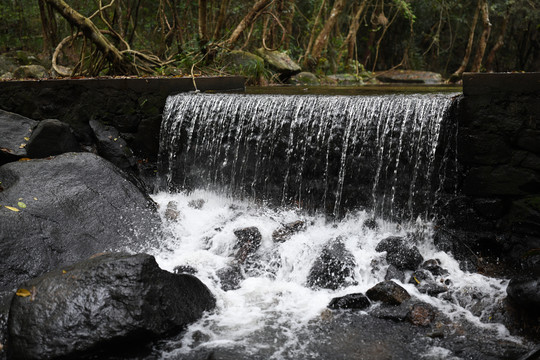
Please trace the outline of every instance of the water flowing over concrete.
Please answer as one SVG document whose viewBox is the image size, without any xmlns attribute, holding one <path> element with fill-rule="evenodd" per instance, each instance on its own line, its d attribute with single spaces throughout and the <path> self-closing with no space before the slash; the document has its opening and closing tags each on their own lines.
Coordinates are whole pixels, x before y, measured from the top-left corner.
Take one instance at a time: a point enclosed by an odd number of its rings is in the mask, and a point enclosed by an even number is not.
<svg viewBox="0 0 540 360">
<path fill-rule="evenodd" d="M 453 123 L 448 115 L 456 101 L 453 95 L 331 96 L 282 96 L 181 94 L 168 98 L 161 127 L 160 162 L 169 189 L 192 189 L 204 186 L 225 189 L 229 192 L 286 206 L 292 205 L 308 209 L 321 209 L 327 213 L 338 217 L 348 210 L 356 208 L 373 208 L 379 214 L 391 217 L 415 216 L 427 213 L 454 166 L 455 155 L 452 149 Z"/>
</svg>

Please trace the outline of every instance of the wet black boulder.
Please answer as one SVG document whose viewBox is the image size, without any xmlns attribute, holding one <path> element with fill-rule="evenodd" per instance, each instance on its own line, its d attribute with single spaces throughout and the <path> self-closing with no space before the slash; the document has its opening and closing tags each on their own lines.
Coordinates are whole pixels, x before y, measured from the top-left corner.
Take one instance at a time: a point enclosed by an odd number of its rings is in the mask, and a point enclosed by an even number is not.
<svg viewBox="0 0 540 360">
<path fill-rule="evenodd" d="M 355 293 L 351 294 L 348 294 L 344 296 L 340 297 L 333 298 L 329 303 L 328 308 L 333 309 L 355 309 L 360 310 L 365 309 L 369 307 L 371 303 L 369 299 L 365 295 L 361 293 Z"/>
<path fill-rule="evenodd" d="M 9 337 L 7 349 L 9 359 L 99 358 L 113 352 L 122 354 L 139 348 L 147 342 L 176 333 L 188 324 L 198 319 L 204 311 L 212 309 L 215 305 L 215 299 L 205 285 L 194 276 L 185 274 L 177 275 L 160 269 L 152 256 L 144 254 L 132 255 L 121 253 L 111 253 L 84 260 L 74 265 L 61 268 L 21 284 L 19 293 L 27 292 L 28 296 L 15 296 L 11 302 L 8 327 Z"/>
<path fill-rule="evenodd" d="M 369 299 L 373 301 L 380 301 L 385 304 L 392 305 L 399 305 L 412 297 L 409 294 L 404 288 L 392 281 L 385 281 L 377 284 L 371 288 L 367 290 L 366 294 Z"/>
<path fill-rule="evenodd" d="M 156 241 L 160 225 L 160 220 L 152 200 L 124 176 L 123 172 L 107 161 L 90 153 L 68 153 L 53 158 L 9 163 L 0 167 L 0 181 L 3 189 L 0 193 L 0 252 L 2 258 L 0 262 L 0 290 L 11 290 L 21 282 L 40 275 L 55 268 L 73 263 L 100 252 L 125 249 L 135 252 L 143 252 L 151 242 Z"/>
<path fill-rule="evenodd" d="M 512 303 L 528 308 L 540 309 L 540 276 L 523 276 L 511 280 L 507 288 L 507 293 Z"/>
<path fill-rule="evenodd" d="M 96 120 L 90 120 L 89 124 L 93 131 L 97 146 L 98 154 L 111 162 L 123 170 L 127 170 L 135 166 L 136 162 L 133 152 L 128 146 L 125 140 L 121 136 L 118 130 L 114 127 L 105 125 Z"/>
<path fill-rule="evenodd" d="M 405 238 L 392 236 L 381 240 L 376 247 L 376 251 L 380 252 L 387 251 L 386 259 L 389 264 L 393 265 L 397 268 L 403 270 L 416 270 L 423 261 L 423 258 L 416 246 L 410 246 Z"/>
<path fill-rule="evenodd" d="M 0 165 L 23 158 L 27 156 L 26 146 L 32 133 L 32 129 L 38 124 L 38 122 L 14 113 L 8 112 L 0 109 Z"/>
<path fill-rule="evenodd" d="M 80 151 L 80 146 L 75 137 L 69 125 L 58 120 L 54 119 L 48 119 L 39 122 L 29 139 L 26 149 L 29 157 L 34 158 L 42 158 L 57 155 L 68 152 L 76 152 Z"/>
<path fill-rule="evenodd" d="M 323 249 L 321 253 L 314 263 L 309 273 L 307 281 L 307 285 L 312 288 L 324 288 L 334 290 L 354 284 L 354 270 L 356 263 L 351 252 L 347 250 L 345 246 L 341 240 L 337 239 L 328 243 Z"/>
</svg>

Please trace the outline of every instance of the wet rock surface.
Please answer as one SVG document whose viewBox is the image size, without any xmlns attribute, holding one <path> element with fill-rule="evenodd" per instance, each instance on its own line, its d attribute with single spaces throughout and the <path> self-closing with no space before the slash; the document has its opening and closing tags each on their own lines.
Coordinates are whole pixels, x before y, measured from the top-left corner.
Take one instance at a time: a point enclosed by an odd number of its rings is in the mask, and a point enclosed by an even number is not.
<svg viewBox="0 0 540 360">
<path fill-rule="evenodd" d="M 275 230 L 272 234 L 272 239 L 276 242 L 284 242 L 290 239 L 292 235 L 306 229 L 306 225 L 304 221 L 298 220 L 293 222 L 286 224 L 279 228 Z"/>
<path fill-rule="evenodd" d="M 129 147 L 116 128 L 112 126 L 108 126 L 98 121 L 91 119 L 89 124 L 93 131 L 96 141 L 98 153 L 99 155 L 108 160 L 120 168 L 126 170 L 133 168 L 135 166 L 136 162 L 133 152 Z"/>
<path fill-rule="evenodd" d="M 34 128 L 39 123 L 36 121 L 17 114 L 5 111 L 0 109 L 0 137 L 0 166 L 8 162 L 14 161 L 27 156 L 26 146 Z"/>
<path fill-rule="evenodd" d="M 96 354 L 104 356 L 111 351 L 118 353 L 134 351 L 149 341 L 178 331 L 201 316 L 203 312 L 214 308 L 215 300 L 207 287 L 192 275 L 176 275 L 160 269 L 152 256 L 143 254 L 133 255 L 115 253 L 102 255 L 52 272 L 23 283 L 21 287 L 33 294 L 25 297 L 15 296 L 11 304 L 9 320 L 9 356 L 13 359 L 74 358 L 94 358 Z"/>
<path fill-rule="evenodd" d="M 355 309 L 360 310 L 368 308 L 371 304 L 370 300 L 362 293 L 353 293 L 355 294 L 350 294 L 340 297 L 333 298 L 329 304 L 327 308 L 334 309 Z"/>
<path fill-rule="evenodd" d="M 396 283 L 392 281 L 385 281 L 379 283 L 373 287 L 367 290 L 366 294 L 369 299 L 373 301 L 380 301 L 386 304 L 391 305 L 398 305 L 411 297 L 407 291 L 402 287 Z"/>
<path fill-rule="evenodd" d="M 423 261 L 423 259 L 417 247 L 409 245 L 406 238 L 396 237 L 389 237 L 380 241 L 375 250 L 379 252 L 387 251 L 386 259 L 388 263 L 395 266 L 397 269 L 404 270 L 416 270 Z"/>
<path fill-rule="evenodd" d="M 43 158 L 69 152 L 77 152 L 81 150 L 80 146 L 71 130 L 70 126 L 55 119 L 49 119 L 40 121 L 33 131 L 26 147 L 28 156 L 31 158 Z"/>
<path fill-rule="evenodd" d="M 383 74 L 376 76 L 379 81 L 391 83 L 415 83 L 434 84 L 438 84 L 442 83 L 442 75 L 438 73 L 431 72 L 425 71 L 403 70 L 395 70 L 391 71 L 386 71 L 381 73 Z"/>
<path fill-rule="evenodd" d="M 262 240 L 262 236 L 259 231 L 257 227 L 246 227 L 248 228 L 237 229 L 233 231 L 238 240 L 237 244 L 235 246 L 236 252 L 235 256 L 235 260 L 240 264 L 244 264 L 248 260 L 252 258 L 253 254 L 257 251 L 260 246 Z"/>
<path fill-rule="evenodd" d="M 503 340 L 486 341 L 481 333 L 468 326 L 456 326 L 448 322 L 439 321 L 438 314 L 434 321 L 425 326 L 412 324 L 408 321 L 399 321 L 383 319 L 353 311 L 341 311 L 313 320 L 304 328 L 297 332 L 298 341 L 301 346 L 281 352 L 276 348 L 263 348 L 256 351 L 249 347 L 240 345 L 208 348 L 203 345 L 195 350 L 182 356 L 182 360 L 192 360 L 213 359 L 228 360 L 267 359 L 277 353 L 281 359 L 324 359 L 335 360 L 368 359 L 411 360 L 426 359 L 435 360 L 456 358 L 474 360 L 495 360 L 516 359 L 530 351 L 530 346 Z M 272 338 L 272 332 L 260 334 L 261 339 Z"/>
<path fill-rule="evenodd" d="M 240 284 L 245 278 L 242 272 L 242 268 L 237 264 L 232 264 L 234 265 L 227 266 L 218 270 L 216 273 L 217 276 L 220 281 L 221 288 L 225 291 L 235 290 L 240 288 Z"/>
<path fill-rule="evenodd" d="M 339 288 L 348 286 L 354 284 L 354 273 L 355 261 L 353 256 L 341 240 L 337 239 L 331 241 L 322 249 L 321 253 L 314 263 L 309 273 L 307 280 L 307 286 L 314 288 L 323 288 L 335 290 Z"/>
<path fill-rule="evenodd" d="M 0 225 L 0 250 L 2 257 L 0 264 L 0 290 L 10 290 L 24 280 L 38 276 L 51 269 L 70 264 L 100 252 L 123 249 L 143 250 L 157 239 L 160 220 L 155 208 L 155 203 L 144 193 L 125 177 L 121 170 L 99 157 L 90 153 L 68 153 L 53 158 L 10 163 L 0 167 L 0 179 L 3 190 L 0 194 L 0 210 L 2 218 Z"/>
</svg>

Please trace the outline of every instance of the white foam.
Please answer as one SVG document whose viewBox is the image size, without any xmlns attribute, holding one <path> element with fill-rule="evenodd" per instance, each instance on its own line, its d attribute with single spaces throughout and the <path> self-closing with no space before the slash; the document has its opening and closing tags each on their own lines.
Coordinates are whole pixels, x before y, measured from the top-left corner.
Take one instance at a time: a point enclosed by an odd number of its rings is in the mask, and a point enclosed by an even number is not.
<svg viewBox="0 0 540 360">
<path fill-rule="evenodd" d="M 413 284 L 402 284 L 410 294 L 438 308 L 454 320 L 470 322 L 495 336 L 514 340 L 503 325 L 489 323 L 481 316 L 474 316 L 470 309 L 474 303 L 466 296 L 473 293 L 493 304 L 505 297 L 506 281 L 461 271 L 457 262 L 451 255 L 438 251 L 431 240 L 429 223 L 419 222 L 408 227 L 378 219 L 379 230 L 371 230 L 362 228 L 363 221 L 372 217 L 368 212 L 357 212 L 336 223 L 326 221 L 323 216 L 306 214 L 293 209 L 271 209 L 263 205 L 235 200 L 229 197 L 206 191 L 195 191 L 189 194 L 180 193 L 176 194 L 160 193 L 154 196 L 164 220 L 167 235 L 160 247 L 153 251 L 160 266 L 169 271 L 180 265 L 188 265 L 197 269 L 197 277 L 208 286 L 217 299 L 217 309 L 189 327 L 182 343 L 182 348 L 174 350 L 175 354 L 189 351 L 198 344 L 191 337 L 199 330 L 209 338 L 204 346 L 244 346 L 251 349 L 271 347 L 276 358 L 301 348 L 296 331 L 321 314 L 333 297 L 358 292 L 363 292 L 384 279 L 387 266 L 384 253 L 375 252 L 375 248 L 379 241 L 391 235 L 402 236 L 413 230 L 425 234 L 417 244 L 424 259 L 439 259 L 443 268 L 447 269 L 455 291 L 451 300 L 421 294 Z M 305 285 L 311 267 L 324 245 L 330 240 L 339 237 L 354 256 L 356 262 L 355 275 L 356 285 L 336 290 L 312 290 Z M 237 291 L 222 291 L 215 272 L 233 261 L 235 238 L 234 229 L 255 226 L 261 231 L 262 242 L 258 252 L 262 270 L 250 272 Z M 272 232 L 281 226 L 300 219 L 307 224 L 306 230 L 299 232 L 283 243 L 273 243 Z M 169 201 L 177 202 L 181 220 L 168 223 L 163 216 Z M 196 198 L 206 201 L 200 210 L 187 205 Z M 444 350 L 434 348 L 427 358 L 432 359 L 445 355 Z M 267 334 L 269 328 L 275 339 L 264 338 L 263 333 Z M 379 263 L 378 270 L 373 270 L 373 260 Z"/>
</svg>

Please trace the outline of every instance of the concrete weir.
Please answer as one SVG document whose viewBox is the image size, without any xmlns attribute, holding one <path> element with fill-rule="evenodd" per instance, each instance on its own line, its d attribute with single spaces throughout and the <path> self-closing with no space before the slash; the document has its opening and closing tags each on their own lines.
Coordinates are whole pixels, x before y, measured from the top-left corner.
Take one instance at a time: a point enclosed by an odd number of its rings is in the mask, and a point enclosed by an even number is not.
<svg viewBox="0 0 540 360">
<path fill-rule="evenodd" d="M 167 95 L 198 90 L 208 92 L 245 91 L 245 78 L 240 76 L 227 76 L 225 77 L 145 78 L 107 78 L 0 81 L 0 109 L 16 113 L 37 120 L 54 118 L 69 124 L 74 130 L 78 139 L 83 143 L 92 143 L 92 131 L 88 123 L 92 118 L 117 128 L 135 152 L 142 157 L 151 157 L 157 156 L 161 118 Z"/>
</svg>

